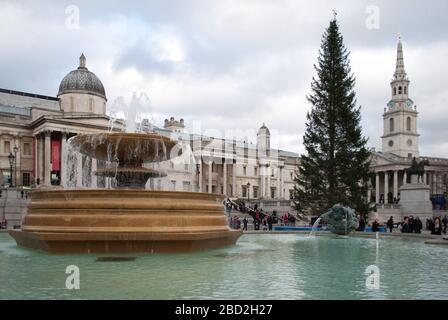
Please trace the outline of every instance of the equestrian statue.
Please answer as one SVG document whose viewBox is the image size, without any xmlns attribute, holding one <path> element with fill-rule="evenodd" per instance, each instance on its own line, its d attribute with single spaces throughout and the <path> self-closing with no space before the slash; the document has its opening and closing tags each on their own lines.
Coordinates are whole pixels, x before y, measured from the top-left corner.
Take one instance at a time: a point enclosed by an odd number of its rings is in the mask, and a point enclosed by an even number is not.
<svg viewBox="0 0 448 320">
<path fill-rule="evenodd" d="M 424 167 L 430 164 L 428 160 L 423 160 L 418 163 L 415 157 L 413 157 L 412 163 L 410 168 L 405 169 L 406 172 L 409 177 L 413 175 L 417 175 L 417 183 L 423 183 L 423 176 L 425 172 Z"/>
</svg>

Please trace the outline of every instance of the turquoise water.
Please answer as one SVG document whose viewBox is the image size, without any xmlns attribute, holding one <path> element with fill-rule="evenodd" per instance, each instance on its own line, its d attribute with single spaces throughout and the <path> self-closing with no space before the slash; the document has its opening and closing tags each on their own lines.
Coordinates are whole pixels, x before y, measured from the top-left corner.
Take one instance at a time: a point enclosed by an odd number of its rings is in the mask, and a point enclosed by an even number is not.
<svg viewBox="0 0 448 320">
<path fill-rule="evenodd" d="M 7 299 L 429 299 L 448 299 L 448 248 L 444 246 L 430 246 L 416 240 L 394 238 L 380 239 L 377 245 L 376 239 L 358 238 L 334 238 L 325 236 L 314 238 L 292 234 L 273 234 L 243 235 L 234 247 L 191 254 L 150 254 L 126 255 L 137 258 L 133 261 L 111 262 L 98 262 L 97 258 L 105 255 L 51 255 L 18 248 L 7 233 L 0 233 L 0 299 Z M 80 270 L 80 290 L 67 290 L 65 284 L 67 275 L 65 271 L 68 265 L 77 265 Z M 376 265 L 380 270 L 379 289 L 367 289 L 365 269 L 370 265 Z"/>
</svg>

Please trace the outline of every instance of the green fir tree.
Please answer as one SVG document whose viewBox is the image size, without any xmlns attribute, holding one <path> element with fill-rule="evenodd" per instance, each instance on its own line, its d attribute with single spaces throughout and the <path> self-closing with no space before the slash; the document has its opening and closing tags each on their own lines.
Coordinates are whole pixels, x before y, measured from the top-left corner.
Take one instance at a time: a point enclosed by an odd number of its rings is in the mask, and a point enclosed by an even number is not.
<svg viewBox="0 0 448 320">
<path fill-rule="evenodd" d="M 335 14 L 323 36 L 317 64 L 315 68 L 318 77 L 313 79 L 311 85 L 312 92 L 307 98 L 312 105 L 312 109 L 307 115 L 306 131 L 302 140 L 307 154 L 302 155 L 297 177 L 295 179 L 294 195 L 293 199 L 296 211 L 319 216 L 336 203 L 350 206 L 363 215 L 367 214 L 368 206 L 366 197 L 367 189 L 367 183 L 370 177 L 369 160 L 370 153 L 366 146 L 367 140 L 363 135 L 360 123 L 361 119 L 360 108 L 356 106 L 356 99 L 354 89 L 355 79 L 351 72 L 349 58 L 349 53 L 344 45 Z"/>
</svg>

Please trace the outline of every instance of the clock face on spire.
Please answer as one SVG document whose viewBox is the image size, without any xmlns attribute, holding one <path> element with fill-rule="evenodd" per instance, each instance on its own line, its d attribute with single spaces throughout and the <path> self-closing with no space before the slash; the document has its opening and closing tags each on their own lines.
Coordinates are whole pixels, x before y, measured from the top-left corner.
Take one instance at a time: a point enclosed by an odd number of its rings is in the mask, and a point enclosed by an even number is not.
<svg viewBox="0 0 448 320">
<path fill-rule="evenodd" d="M 395 106 L 395 102 L 393 101 L 388 101 L 390 102 L 386 105 L 390 108 L 393 108 Z"/>
</svg>

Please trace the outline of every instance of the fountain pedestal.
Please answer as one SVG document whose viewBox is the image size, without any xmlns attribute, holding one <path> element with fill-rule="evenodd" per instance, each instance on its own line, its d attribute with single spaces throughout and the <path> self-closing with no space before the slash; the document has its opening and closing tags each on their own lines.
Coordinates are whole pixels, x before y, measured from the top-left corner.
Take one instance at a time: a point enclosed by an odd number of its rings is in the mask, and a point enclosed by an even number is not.
<svg viewBox="0 0 448 320">
<path fill-rule="evenodd" d="M 201 250 L 234 244 L 242 234 L 242 230 L 231 230 L 228 226 L 223 203 L 224 196 L 206 193 L 143 190 L 148 177 L 160 177 L 162 174 L 156 170 L 144 167 L 144 163 L 148 162 L 152 163 L 169 159 L 170 150 L 174 147 L 175 142 L 155 134 L 138 134 L 111 133 L 75 136 L 73 143 L 78 146 L 81 153 L 101 160 L 116 159 L 116 166 L 98 170 L 95 174 L 115 178 L 119 189 L 37 190 L 30 193 L 31 201 L 21 229 L 9 232 L 19 246 L 56 253 L 118 253 L 141 252 L 180 252 Z"/>
</svg>

